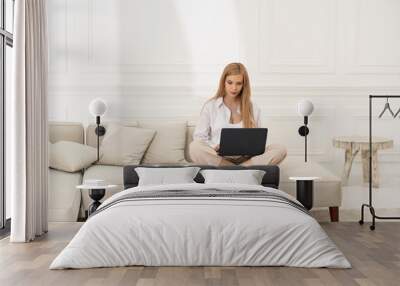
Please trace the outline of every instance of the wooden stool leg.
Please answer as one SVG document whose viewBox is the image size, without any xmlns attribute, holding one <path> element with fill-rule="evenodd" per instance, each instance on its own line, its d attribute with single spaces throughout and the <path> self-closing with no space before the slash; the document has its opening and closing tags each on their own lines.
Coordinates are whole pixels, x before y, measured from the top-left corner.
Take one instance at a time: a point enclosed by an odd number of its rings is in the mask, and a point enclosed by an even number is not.
<svg viewBox="0 0 400 286">
<path fill-rule="evenodd" d="M 362 161 L 363 179 L 364 184 L 369 182 L 369 150 L 363 150 L 361 151 Z"/>
<path fill-rule="evenodd" d="M 359 150 L 358 148 L 354 150 L 353 149 L 352 145 L 351 147 L 347 148 L 345 152 L 345 163 L 342 178 L 342 184 L 345 185 L 348 183 L 349 178 L 352 165 L 353 161 Z"/>
<path fill-rule="evenodd" d="M 329 207 L 330 216 L 331 222 L 338 222 L 339 220 L 339 207 Z"/>
<path fill-rule="evenodd" d="M 378 159 L 377 150 L 375 149 L 373 149 L 372 154 L 372 186 L 375 188 L 379 188 L 379 174 L 378 163 Z"/>
<path fill-rule="evenodd" d="M 372 155 L 372 186 L 375 188 L 379 188 L 379 178 L 378 159 L 377 150 L 373 148 Z M 367 150 L 362 150 L 362 155 L 363 175 L 363 179 L 364 183 L 368 183 L 369 181 L 369 149 L 365 149 Z"/>
</svg>

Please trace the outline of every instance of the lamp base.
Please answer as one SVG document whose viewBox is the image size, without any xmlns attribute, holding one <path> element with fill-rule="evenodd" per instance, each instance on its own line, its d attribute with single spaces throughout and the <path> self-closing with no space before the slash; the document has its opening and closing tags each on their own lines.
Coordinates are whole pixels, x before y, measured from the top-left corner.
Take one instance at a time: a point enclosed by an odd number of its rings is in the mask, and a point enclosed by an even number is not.
<svg viewBox="0 0 400 286">
<path fill-rule="evenodd" d="M 101 126 L 99 126 L 95 128 L 95 134 L 99 136 L 103 136 L 105 135 L 106 131 L 105 127 Z"/>
<path fill-rule="evenodd" d="M 308 127 L 304 125 L 305 126 L 301 126 L 298 130 L 298 133 L 302 136 L 307 136 L 309 133 L 309 129 Z"/>
</svg>

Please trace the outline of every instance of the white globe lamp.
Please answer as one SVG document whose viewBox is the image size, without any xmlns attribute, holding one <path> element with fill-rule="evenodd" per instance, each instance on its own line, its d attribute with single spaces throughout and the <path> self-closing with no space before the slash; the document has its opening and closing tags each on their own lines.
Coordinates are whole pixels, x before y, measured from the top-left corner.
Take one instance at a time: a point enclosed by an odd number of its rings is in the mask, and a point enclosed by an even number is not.
<svg viewBox="0 0 400 286">
<path fill-rule="evenodd" d="M 89 112 L 95 117 L 104 115 L 107 110 L 107 106 L 105 102 L 101 99 L 99 98 L 95 98 L 97 99 L 92 100 L 89 105 Z"/>
<path fill-rule="evenodd" d="M 314 106 L 312 102 L 308 100 L 303 100 L 298 103 L 298 111 L 299 115 L 304 116 L 310 116 L 314 109 Z"/>
</svg>

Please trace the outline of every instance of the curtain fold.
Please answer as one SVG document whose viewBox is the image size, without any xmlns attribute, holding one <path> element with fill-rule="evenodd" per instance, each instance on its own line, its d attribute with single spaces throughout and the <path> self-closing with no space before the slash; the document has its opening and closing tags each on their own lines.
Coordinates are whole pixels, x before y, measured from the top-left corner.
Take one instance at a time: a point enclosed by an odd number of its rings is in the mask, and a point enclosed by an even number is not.
<svg viewBox="0 0 400 286">
<path fill-rule="evenodd" d="M 7 135 L 11 136 L 9 149 L 10 153 L 10 163 L 11 211 L 11 231 L 10 242 L 26 242 L 30 241 L 46 232 L 48 228 L 47 218 L 48 168 L 48 147 L 47 106 L 48 62 L 47 19 L 46 0 L 17 0 L 15 4 L 14 37 L 14 49 L 13 92 L 11 102 L 11 112 L 8 118 L 10 129 Z"/>
</svg>

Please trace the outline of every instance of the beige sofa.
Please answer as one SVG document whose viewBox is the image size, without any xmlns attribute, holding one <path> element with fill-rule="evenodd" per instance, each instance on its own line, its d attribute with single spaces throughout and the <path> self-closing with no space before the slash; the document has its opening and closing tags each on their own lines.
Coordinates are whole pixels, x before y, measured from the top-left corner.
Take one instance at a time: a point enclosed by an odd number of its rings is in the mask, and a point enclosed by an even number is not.
<svg viewBox="0 0 400 286">
<path fill-rule="evenodd" d="M 91 201 L 88 195 L 88 190 L 80 190 L 76 189 L 76 185 L 87 179 L 105 179 L 108 183 L 117 185 L 118 187 L 111 190 L 107 190 L 105 199 L 115 193 L 123 190 L 123 166 L 98 165 L 96 164 L 89 167 L 81 172 L 71 173 L 50 169 L 49 178 L 49 221 L 76 221 L 78 216 L 85 217 L 85 213 Z M 280 165 L 281 171 L 280 189 L 289 193 L 295 196 L 295 182 L 288 179 L 291 176 L 316 176 L 320 179 L 315 182 L 314 191 L 314 208 L 330 208 L 331 218 L 335 222 L 338 218 L 338 208 L 341 204 L 341 182 L 339 178 L 318 164 L 312 163 L 305 163 L 298 160 L 294 160 L 289 157 Z M 78 123 L 64 122 L 49 122 L 49 129 L 50 142 L 54 143 L 62 140 L 71 141 L 96 147 L 97 142 L 97 138 L 94 131 L 96 125 L 90 125 L 85 129 L 82 124 Z M 189 165 L 191 161 L 188 152 L 188 147 L 192 139 L 192 135 L 194 127 L 194 123 L 188 123 L 186 128 L 185 159 Z M 121 123 L 124 125 L 138 127 L 153 125 L 158 122 L 155 120 L 140 120 Z M 103 124 L 107 131 L 108 122 Z M 166 121 L 162 121 L 164 125 Z"/>
</svg>

